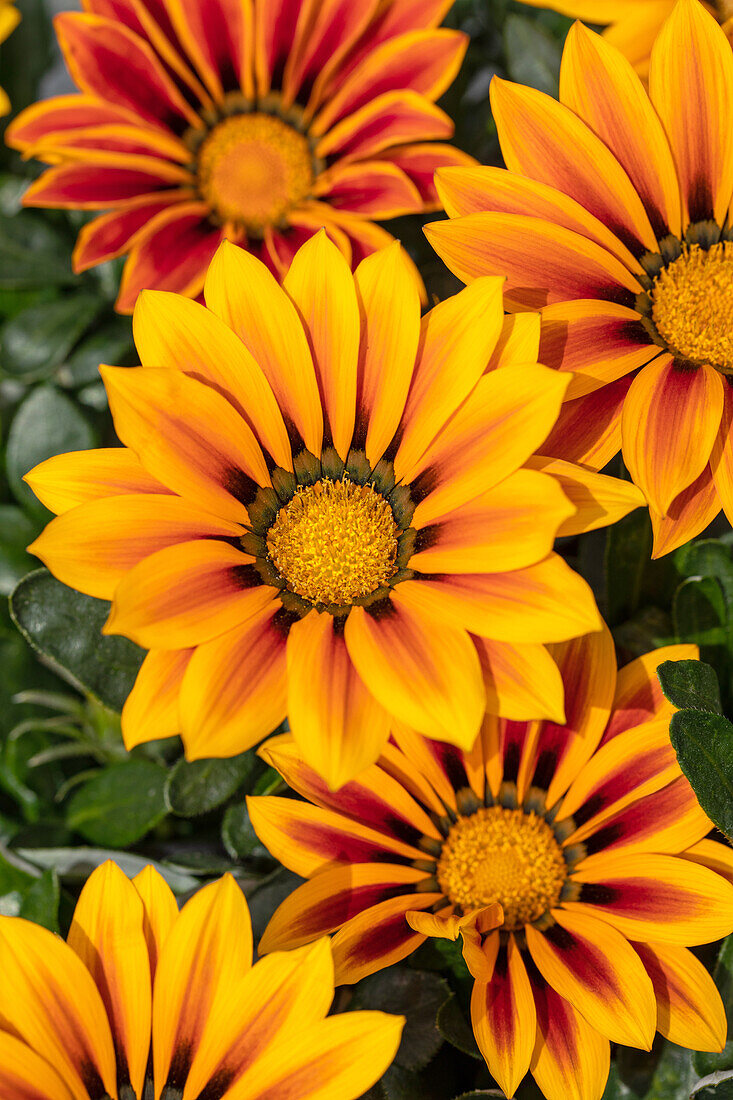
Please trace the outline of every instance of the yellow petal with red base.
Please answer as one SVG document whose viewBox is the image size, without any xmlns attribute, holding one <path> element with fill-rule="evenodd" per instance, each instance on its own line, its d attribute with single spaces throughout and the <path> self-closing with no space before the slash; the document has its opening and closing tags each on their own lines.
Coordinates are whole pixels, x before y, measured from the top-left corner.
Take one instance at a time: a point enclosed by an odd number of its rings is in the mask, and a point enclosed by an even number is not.
<svg viewBox="0 0 733 1100">
<path fill-rule="evenodd" d="M 546 718 L 561 722 L 565 719 L 563 683 L 557 665 L 546 648 L 538 644 L 515 645 L 477 637 L 475 643 L 483 668 L 488 712 L 508 719 L 519 720 Z"/>
<path fill-rule="evenodd" d="M 526 463 L 526 468 L 537 470 L 550 475 L 558 481 L 565 495 L 576 508 L 575 514 L 566 519 L 558 530 L 557 537 L 567 537 L 611 525 L 645 503 L 643 495 L 635 485 L 617 478 L 599 474 L 578 465 L 558 459 L 549 459 L 539 456 L 532 456 Z"/>
<path fill-rule="evenodd" d="M 468 635 L 464 630 L 443 626 L 438 637 L 434 628 L 434 621 L 401 601 L 397 590 L 374 614 L 358 606 L 349 613 L 344 636 L 349 654 L 361 679 L 382 706 L 396 718 L 430 736 L 469 748 L 477 735 L 485 704 L 485 693 L 478 656 Z M 451 651 L 451 662 L 445 662 L 445 651 Z"/>
<path fill-rule="evenodd" d="M 339 163 L 324 173 L 313 187 L 313 195 L 337 209 L 344 209 L 360 216 L 372 218 L 388 219 L 423 210 L 423 203 L 420 192 L 401 167 L 381 159 L 343 164 Z"/>
<path fill-rule="evenodd" d="M 89 1095 L 116 1095 L 116 1062 L 111 1032 L 101 997 L 91 976 L 81 960 L 67 944 L 40 926 L 18 918 L 0 917 L 0 961 L 4 978 L 0 991 L 0 1014 L 4 1020 L 11 1020 L 14 1031 L 35 1051 L 43 1051 L 75 1100 L 88 1100 Z"/>
<path fill-rule="evenodd" d="M 713 217 L 720 225 L 724 223 L 733 191 L 733 136 L 730 125 L 730 106 L 733 101 L 733 56 L 730 45 L 713 16 L 696 0 L 681 0 L 675 7 L 659 33 L 652 51 L 649 75 L 650 95 L 667 133 L 675 160 L 682 193 L 684 215 L 692 221 Z"/>
<path fill-rule="evenodd" d="M 621 449 L 622 441 L 621 425 L 625 399 L 632 381 L 632 376 L 626 375 L 614 383 L 610 383 L 585 396 L 568 401 L 563 407 L 555 426 L 542 447 L 543 453 L 587 466 L 594 470 L 602 469 Z"/>
<path fill-rule="evenodd" d="M 720 995 L 710 974 L 692 952 L 685 948 L 665 944 L 639 943 L 634 945 L 653 983 L 658 1007 L 657 1030 L 670 1041 L 693 1050 L 717 1052 L 723 1050 L 727 1034 L 727 1024 L 725 1011 Z"/>
<path fill-rule="evenodd" d="M 145 658 L 136 678 L 135 683 L 124 704 L 121 717 L 123 740 L 128 750 L 142 743 L 179 734 L 181 727 L 179 715 L 179 697 L 182 680 L 193 651 L 189 649 L 175 650 L 152 650 Z"/>
<path fill-rule="evenodd" d="M 647 721 L 657 718 L 668 723 L 675 709 L 664 696 L 657 675 L 658 666 L 666 661 L 699 660 L 699 650 L 696 645 L 686 644 L 662 647 L 640 657 L 621 668 L 618 673 L 612 707 L 612 713 L 603 738 L 604 743 L 623 731 Z"/>
<path fill-rule="evenodd" d="M 102 372 L 118 436 L 140 457 L 144 465 L 170 488 L 215 514 L 231 520 L 248 523 L 248 514 L 242 498 L 251 499 L 258 485 L 269 485 L 270 478 L 259 444 L 248 425 L 225 398 L 211 387 L 178 371 L 161 368 L 125 368 L 103 367 Z"/>
<path fill-rule="evenodd" d="M 174 1088 L 182 1088 L 201 1039 L 209 1012 L 216 1001 L 230 996 L 251 966 L 253 945 L 249 911 L 242 891 L 231 876 L 227 876 L 203 888 L 186 904 L 164 943 L 158 961 L 153 997 L 153 1069 L 157 1091 L 167 1084 Z"/>
<path fill-rule="evenodd" d="M 662 355 L 642 369 L 633 381 L 624 402 L 622 425 L 624 459 L 634 480 L 657 512 L 664 515 L 675 498 L 701 474 L 709 460 L 721 422 L 724 395 L 723 380 L 718 371 L 706 366 L 692 370 L 678 366 L 671 355 Z"/>
<path fill-rule="evenodd" d="M 148 950 L 151 976 L 154 981 L 160 954 L 178 916 L 179 912 L 175 897 L 164 879 L 151 865 L 147 865 L 132 881 L 143 903 L 144 909 L 144 917 L 143 928 Z"/>
<path fill-rule="evenodd" d="M 54 456 L 33 468 L 24 478 L 41 502 L 56 514 L 61 514 L 78 505 L 102 498 L 128 493 L 135 494 L 148 493 L 159 494 L 171 492 L 145 469 L 133 451 L 126 448 L 112 448 L 70 452 Z"/>
<path fill-rule="evenodd" d="M 227 544 L 211 540 L 199 540 L 172 546 L 151 555 L 129 572 L 118 586 L 110 615 L 103 629 L 104 633 L 122 633 L 146 648 L 179 649 L 210 641 L 252 618 L 264 609 L 277 596 L 277 589 L 262 585 L 251 564 L 252 559 Z"/>
<path fill-rule="evenodd" d="M 291 447 L 281 412 L 272 390 L 260 367 L 234 332 L 210 310 L 198 303 L 164 291 L 143 290 L 137 300 L 133 318 L 133 332 L 142 366 L 174 368 L 194 375 L 222 392 L 234 406 L 278 465 L 286 469 L 292 469 Z"/>
<path fill-rule="evenodd" d="M 72 1093 L 45 1059 L 16 1037 L 6 1032 L 0 1032 L 0 1095 L 13 1100 L 72 1100 Z"/>
<path fill-rule="evenodd" d="M 427 908 L 441 902 L 443 895 L 439 892 L 419 893 L 383 900 L 351 918 L 333 937 L 332 944 L 336 980 L 336 984 L 354 984 L 369 975 L 401 961 L 409 956 L 424 942 L 425 936 L 413 929 L 406 919 L 406 913 L 420 907 Z"/>
<path fill-rule="evenodd" d="M 610 1064 L 610 1043 L 575 1010 L 568 1000 L 560 996 L 533 967 L 530 974 L 537 1015 L 537 1037 L 530 1068 L 534 1078 L 547 1100 L 601 1100 L 608 1076 Z"/>
<path fill-rule="evenodd" d="M 135 886 L 113 861 L 108 861 L 93 872 L 87 881 L 77 902 L 67 941 L 87 968 L 102 996 L 110 1025 L 117 1058 L 118 1075 L 128 1080 L 137 1096 L 142 1094 L 147 1067 L 151 1028 L 152 994 L 148 947 L 144 932 L 145 909 Z"/>
<path fill-rule="evenodd" d="M 486 983 L 477 982 L 474 986 L 471 999 L 471 1016 L 475 1038 L 493 1076 L 507 1097 L 512 1097 L 529 1067 L 535 1043 L 536 1027 L 536 1013 L 533 995 L 523 960 L 514 938 L 510 936 L 506 944 L 499 948 L 491 980 Z"/>
<path fill-rule="evenodd" d="M 207 272 L 204 290 L 207 307 L 234 331 L 262 369 L 288 422 L 296 428 L 308 449 L 315 454 L 320 453 L 323 431 L 323 413 L 311 354 L 301 320 L 288 295 L 283 291 L 267 268 L 244 249 L 225 241 L 218 249 Z"/>
<path fill-rule="evenodd" d="M 454 129 L 452 121 L 443 111 L 420 94 L 410 90 L 386 92 L 345 118 L 326 133 L 317 144 L 315 152 L 318 157 L 326 157 L 338 154 L 341 161 L 372 156 L 394 145 L 402 145 L 423 138 L 451 138 Z"/>
<path fill-rule="evenodd" d="M 345 640 L 342 621 L 330 615 L 312 612 L 291 626 L 287 642 L 287 673 L 288 713 L 292 734 L 305 760 L 336 790 L 376 761 L 389 736 L 389 715 L 367 687 L 353 663 Z"/>
<path fill-rule="evenodd" d="M 180 693 L 180 730 L 188 760 L 236 755 L 255 744 L 279 726 L 286 714 L 286 634 L 281 619 L 284 613 L 278 601 L 270 600 L 262 610 L 220 636 L 197 646 L 182 681 Z"/>
<path fill-rule="evenodd" d="M 60 581 L 78 590 L 101 599 L 111 600 L 119 583 L 127 572 L 150 555 L 166 547 L 193 540 L 215 537 L 236 537 L 244 532 L 238 524 L 221 520 L 201 510 L 194 504 L 173 495 L 143 494 L 128 494 L 94 500 L 65 512 L 50 523 L 28 549 L 43 561 Z"/>
<path fill-rule="evenodd" d="M 662 516 L 650 506 L 649 512 L 653 530 L 653 544 L 651 558 L 656 559 L 669 553 L 693 539 L 707 528 L 720 512 L 723 499 L 709 464 L 697 479 L 674 499 L 666 514 Z M 714 462 L 714 453 L 710 462 Z"/>
<path fill-rule="evenodd" d="M 709 868 L 716 872 L 733 884 L 733 850 L 726 844 L 712 840 L 704 839 L 680 854 L 685 858 Z"/>
<path fill-rule="evenodd" d="M 529 924 L 525 928 L 528 948 L 534 962 L 546 982 L 570 1003 L 607 1038 L 619 1043 L 651 1049 L 656 1025 L 656 1005 L 652 983 L 635 951 L 619 932 L 593 917 L 556 908 L 552 913 L 556 923 L 542 933 Z"/>
<path fill-rule="evenodd" d="M 299 311 L 310 342 L 327 420 L 329 437 L 341 458 L 345 460 L 351 443 L 354 428 L 360 331 L 360 318 L 353 278 L 345 259 L 324 231 L 320 231 L 300 249 L 294 258 L 283 284 Z"/>
</svg>

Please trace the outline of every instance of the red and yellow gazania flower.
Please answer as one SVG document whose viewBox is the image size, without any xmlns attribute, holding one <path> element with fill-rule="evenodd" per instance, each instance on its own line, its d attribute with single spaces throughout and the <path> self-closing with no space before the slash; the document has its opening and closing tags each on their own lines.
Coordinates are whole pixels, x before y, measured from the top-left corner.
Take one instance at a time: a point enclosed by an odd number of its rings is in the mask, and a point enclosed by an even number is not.
<svg viewBox="0 0 733 1100">
<path fill-rule="evenodd" d="M 325 1100 L 355 1100 L 384 1073 L 397 1051 L 404 1019 L 377 1012 L 357 1012 L 326 1018 L 334 993 L 333 964 L 327 939 L 293 953 L 278 953 L 252 966 L 252 933 L 248 908 L 242 892 L 230 876 L 201 889 L 179 912 L 173 895 L 160 875 L 149 866 L 131 881 L 110 861 L 93 873 L 79 897 L 67 942 L 34 923 L 15 917 L 0 917 L 0 1019 L 0 1095 L 5 1100 L 131 1100 L 175 1096 L 191 1100 L 272 1100 L 273 1096 Z"/>
<path fill-rule="evenodd" d="M 80 95 L 59 96 L 27 108 L 8 130 L 9 144 L 53 166 L 25 193 L 26 205 L 107 211 L 82 228 L 72 261 L 77 272 L 127 253 L 117 309 L 129 313 L 141 288 L 163 288 L 195 297 L 202 291 L 207 265 L 224 237 L 250 250 L 282 277 L 299 245 L 323 225 L 354 267 L 364 257 L 393 238 L 373 221 L 438 208 L 432 175 L 439 165 L 469 163 L 471 159 L 441 141 L 453 135 L 453 122 L 434 104 L 458 72 L 468 42 L 464 34 L 438 26 L 453 0 L 99 0 L 85 0 L 83 13 L 65 13 L 55 18 L 59 42 Z"/>
<path fill-rule="evenodd" d="M 624 54 L 643 78 L 648 77 L 650 56 L 653 44 L 664 22 L 671 13 L 675 5 L 675 0 L 521 0 L 536 7 L 550 8 L 563 14 L 594 24 L 607 25 L 604 34 L 605 39 Z M 710 0 L 704 5 L 724 26 L 729 33 L 733 32 L 733 0 Z"/>
<path fill-rule="evenodd" d="M 344 257 L 322 232 L 299 250 L 281 288 L 263 263 L 231 244 L 222 245 L 206 278 L 206 307 L 174 294 L 146 290 L 137 302 L 133 326 L 142 368 L 101 368 L 122 449 L 78 452 L 49 459 L 26 476 L 40 499 L 58 514 L 31 548 L 63 582 L 114 603 L 105 631 L 124 634 L 150 650 L 122 716 L 127 746 L 180 732 L 189 758 L 233 755 L 271 733 L 286 717 L 310 764 L 336 787 L 378 758 L 394 716 L 432 736 L 471 746 L 487 707 L 516 718 L 563 715 L 562 682 L 545 644 L 601 627 L 590 589 L 552 550 L 554 537 L 609 523 L 641 503 L 634 486 L 532 456 L 554 423 L 569 378 L 536 364 L 539 318 L 504 319 L 501 279 L 483 279 L 421 318 L 417 290 L 398 243 L 365 259 L 353 276 Z"/>
<path fill-rule="evenodd" d="M 306 801 L 273 797 L 248 799 L 252 823 L 261 840 L 282 863 L 308 879 L 276 910 L 259 946 L 259 952 L 299 947 L 332 932 L 337 984 L 352 982 L 405 958 L 430 936 L 463 940 L 463 956 L 475 981 L 471 1004 L 474 1033 L 491 1073 L 509 1098 L 529 1070 L 549 1100 L 600 1100 L 609 1069 L 609 1041 L 649 1049 L 656 1029 L 675 1043 L 697 1050 L 721 1050 L 726 1038 L 726 1016 L 713 980 L 687 947 L 719 939 L 733 930 L 733 851 L 705 837 L 712 827 L 680 769 L 667 732 L 674 708 L 663 698 L 654 670 L 664 660 L 697 657 L 695 646 L 677 646 L 652 652 L 617 671 L 612 639 L 606 630 L 553 649 L 566 685 L 567 723 L 515 723 L 488 718 L 472 752 L 426 739 L 397 725 L 379 763 L 334 794 L 307 765 L 289 736 L 274 737 L 259 752 Z"/>
<path fill-rule="evenodd" d="M 10 35 L 17 25 L 20 20 L 20 14 L 13 4 L 11 0 L 0 0 L 0 44 Z M 11 105 L 7 95 L 4 90 L 0 86 L 0 116 L 7 114 L 11 110 Z"/>
<path fill-rule="evenodd" d="M 628 61 L 602 38 L 578 23 L 572 28 L 563 53 L 559 102 L 535 90 L 495 79 L 490 93 L 507 168 L 457 169 L 439 173 L 441 195 L 451 219 L 428 227 L 429 239 L 451 269 L 465 281 L 494 272 L 508 275 L 505 299 L 513 310 L 541 309 L 544 325 L 539 361 L 575 375 L 566 395 L 566 405 L 543 451 L 599 469 L 622 447 L 627 468 L 649 502 L 655 533 L 655 556 L 667 553 L 704 529 L 721 509 L 733 521 L 733 230 L 729 221 L 733 188 L 733 52 L 721 28 L 697 0 L 680 0 L 654 45 L 648 95 Z"/>
</svg>

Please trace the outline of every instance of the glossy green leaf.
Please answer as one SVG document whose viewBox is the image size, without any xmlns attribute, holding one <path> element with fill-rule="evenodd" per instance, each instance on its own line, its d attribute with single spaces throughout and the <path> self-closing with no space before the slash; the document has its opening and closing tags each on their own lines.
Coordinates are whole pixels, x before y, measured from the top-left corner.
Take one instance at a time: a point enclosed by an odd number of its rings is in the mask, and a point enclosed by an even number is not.
<svg viewBox="0 0 733 1100">
<path fill-rule="evenodd" d="M 693 1061 L 696 1072 L 702 1077 L 717 1071 L 733 1070 L 733 934 L 726 938 L 721 947 L 713 974 L 713 976 L 725 1008 L 728 1025 L 729 1038 L 722 1052 L 698 1052 L 694 1054 Z"/>
<path fill-rule="evenodd" d="M 37 560 L 27 553 L 25 548 L 36 536 L 38 528 L 18 506 L 7 504 L 0 504 L 0 595 L 8 596 L 20 580 L 37 565 Z"/>
<path fill-rule="evenodd" d="M 28 308 L 6 323 L 0 331 L 0 361 L 5 372 L 24 381 L 32 381 L 44 378 L 50 378 L 99 313 L 103 304 L 100 299 L 88 294 L 79 293 Z"/>
<path fill-rule="evenodd" d="M 232 859 L 237 861 L 266 860 L 270 858 L 267 850 L 262 844 L 252 826 L 245 801 L 241 801 L 229 806 L 226 810 L 223 818 L 221 831 L 222 841 L 227 852 Z"/>
<path fill-rule="evenodd" d="M 80 342 L 58 371 L 58 382 L 65 387 L 75 388 L 99 382 L 99 364 L 121 365 L 130 365 L 135 360 L 135 354 L 130 317 L 115 316 L 110 318 L 96 331 Z"/>
<path fill-rule="evenodd" d="M 136 843 L 166 816 L 167 810 L 164 797 L 165 769 L 149 761 L 131 760 L 104 769 L 78 789 L 69 800 L 65 821 L 69 828 L 79 833 L 93 844 L 114 848 L 123 847 Z"/>
<path fill-rule="evenodd" d="M 690 782 L 701 805 L 710 818 L 729 838 L 733 836 L 733 725 L 722 716 L 689 710 L 674 713 L 670 726 L 670 737 L 682 770 Z"/>
<path fill-rule="evenodd" d="M 70 848 L 66 847 L 50 848 L 18 848 L 16 855 L 42 869 L 53 869 L 63 881 L 81 887 L 95 869 L 109 859 L 113 860 L 128 877 L 132 878 L 149 865 L 159 872 L 176 894 L 185 894 L 198 888 L 200 884 L 197 878 L 175 866 L 124 851 L 83 847 Z"/>
<path fill-rule="evenodd" d="M 725 594 L 718 578 L 710 576 L 688 578 L 680 585 L 674 596 L 672 612 L 675 631 L 678 637 L 682 640 L 704 646 L 724 646 L 727 641 L 727 623 L 728 613 Z"/>
<path fill-rule="evenodd" d="M 444 1040 L 436 1025 L 437 1013 L 451 992 L 445 980 L 434 973 L 413 970 L 406 967 L 394 966 L 363 979 L 355 986 L 350 1008 L 372 1009 L 406 1016 L 406 1021 L 401 1044 L 395 1059 L 395 1065 L 409 1071 L 421 1069 L 434 1057 Z"/>
<path fill-rule="evenodd" d="M 207 813 L 228 800 L 255 770 L 257 757 L 250 751 L 235 757 L 197 760 L 189 762 L 182 758 L 170 772 L 165 788 L 166 803 L 170 811 L 178 816 L 189 818 Z"/>
<path fill-rule="evenodd" d="M 467 1054 L 476 1059 L 481 1060 L 482 1056 L 475 1039 L 471 1025 L 461 1009 L 456 995 L 452 993 L 440 1007 L 436 1016 L 436 1025 L 446 1041 L 463 1053 Z"/>
<path fill-rule="evenodd" d="M 645 577 L 650 562 L 653 537 L 650 520 L 646 512 L 638 509 L 612 526 L 608 531 L 605 555 L 607 621 L 611 627 L 631 618 L 641 606 Z"/>
<path fill-rule="evenodd" d="M 69 285 L 79 281 L 72 271 L 70 260 L 69 239 L 66 234 L 60 232 L 42 215 L 36 211 L 24 210 L 10 215 L 0 212 L 0 289 L 30 289 Z"/>
<path fill-rule="evenodd" d="M 530 86 L 555 97 L 558 93 L 560 64 L 562 52 L 561 43 L 541 27 L 534 19 L 516 14 L 509 14 L 504 25 L 504 38 L 507 67 L 512 80 Z"/>
<path fill-rule="evenodd" d="M 691 1093 L 691 1100 L 733 1100 L 733 1073 L 719 1071 L 711 1074 L 702 1079 L 695 1084 Z"/>
<path fill-rule="evenodd" d="M 58 932 L 58 913 L 60 897 L 60 892 L 58 878 L 54 870 L 49 869 L 36 879 L 24 894 L 19 913 L 21 917 L 43 926 L 54 932 Z"/>
<path fill-rule="evenodd" d="M 722 713 L 717 677 L 714 669 L 704 662 L 692 660 L 662 662 L 657 671 L 657 675 L 665 697 L 675 706 L 681 710 L 689 709 L 718 714 Z"/>
</svg>

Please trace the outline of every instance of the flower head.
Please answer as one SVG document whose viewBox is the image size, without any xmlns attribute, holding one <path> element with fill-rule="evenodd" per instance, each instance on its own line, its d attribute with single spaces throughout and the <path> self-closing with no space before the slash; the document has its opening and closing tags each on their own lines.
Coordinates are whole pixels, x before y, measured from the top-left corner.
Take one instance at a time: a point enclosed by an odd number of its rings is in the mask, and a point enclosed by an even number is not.
<svg viewBox="0 0 733 1100">
<path fill-rule="evenodd" d="M 2 43 L 12 32 L 20 21 L 20 14 L 13 4 L 12 0 L 0 0 L 0 43 Z M 1 87 L 0 90 L 0 116 L 5 115 L 10 111 L 11 105 L 7 95 Z"/>
<path fill-rule="evenodd" d="M 567 721 L 520 723 L 487 717 L 479 740 L 469 753 L 398 726 L 377 765 L 334 794 L 312 771 L 289 736 L 274 737 L 259 751 L 305 800 L 257 796 L 248 800 L 252 823 L 261 840 L 282 863 L 307 879 L 275 911 L 258 950 L 300 947 L 325 933 L 332 933 L 337 983 L 350 983 L 407 957 L 429 937 L 462 938 L 464 960 L 474 980 L 471 1009 L 474 1034 L 491 1072 L 508 1097 L 530 1069 L 548 1100 L 600 1100 L 608 1076 L 609 1041 L 649 1049 L 656 1029 L 673 1042 L 697 1050 L 722 1050 L 727 1032 L 724 1008 L 711 977 L 687 947 L 716 940 L 733 930 L 733 854 L 727 846 L 704 838 L 712 827 L 681 772 L 668 735 L 672 707 L 663 697 L 654 672 L 663 660 L 696 657 L 695 646 L 676 646 L 650 653 L 617 671 L 611 634 L 605 631 L 553 648 L 566 686 Z"/>
<path fill-rule="evenodd" d="M 404 1019 L 377 1012 L 357 1012 L 326 1018 L 334 994 L 333 965 L 327 940 L 296 952 L 277 954 L 252 966 L 252 934 L 248 906 L 240 889 L 229 875 L 203 888 L 179 912 L 172 892 L 158 873 L 149 865 L 131 881 L 110 861 L 92 873 L 79 898 L 67 942 L 21 917 L 0 917 L 0 957 L 4 977 L 0 992 L 0 1094 L 19 1100 L 130 1100 L 173 1095 L 190 1100 L 254 1100 L 287 1095 L 303 1100 L 328 1093 L 344 1100 L 355 1100 L 383 1074 L 397 1051 Z"/>
<path fill-rule="evenodd" d="M 117 308 L 130 313 L 141 288 L 167 289 L 195 297 L 201 293 L 208 263 L 224 237 L 254 253 L 281 278 L 299 246 L 323 225 L 352 265 L 393 238 L 374 221 L 437 208 L 432 174 L 441 165 L 471 163 L 471 159 L 442 141 L 453 134 L 453 122 L 434 103 L 455 77 L 467 46 L 464 34 L 437 26 L 453 1 L 341 0 L 327 4 L 304 0 L 124 0 L 85 0 L 84 13 L 65 13 L 55 18 L 59 43 L 80 94 L 60 96 L 29 107 L 7 130 L 9 144 L 52 166 L 25 193 L 25 204 L 105 212 L 82 228 L 72 262 L 77 272 L 127 253 Z"/>
<path fill-rule="evenodd" d="M 102 368 L 115 424 L 125 448 L 57 456 L 30 472 L 27 480 L 44 502 L 58 514 L 32 548 L 63 582 L 113 603 L 106 631 L 124 634 L 150 650 L 122 716 L 127 745 L 181 732 L 188 757 L 227 756 L 247 749 L 289 717 L 293 733 L 312 765 L 337 786 L 377 759 L 395 717 L 433 736 L 470 746 L 478 732 L 486 704 L 511 717 L 563 716 L 560 675 L 544 646 L 601 626 L 590 589 L 552 550 L 554 537 L 602 525 L 638 506 L 642 498 L 634 486 L 532 455 L 555 421 L 568 378 L 537 364 L 538 317 L 504 320 L 501 279 L 483 279 L 421 318 L 417 290 L 397 244 L 364 260 L 355 275 L 323 232 L 301 248 L 281 288 L 263 263 L 230 244 L 223 245 L 206 277 L 206 307 L 170 293 L 143 292 L 133 321 L 142 368 Z"/>
<path fill-rule="evenodd" d="M 450 169 L 438 174 L 440 192 L 451 220 L 427 227 L 433 246 L 463 281 L 498 272 L 508 274 L 506 298 L 514 310 L 541 309 L 544 327 L 539 360 L 562 371 L 575 371 L 562 414 L 543 452 L 600 468 L 621 448 L 629 472 L 648 500 L 655 533 L 654 556 L 669 552 L 702 531 L 722 508 L 733 519 L 733 339 L 733 234 L 729 214 L 733 192 L 733 53 L 723 31 L 698 0 L 679 0 L 653 46 L 648 95 L 628 61 L 604 39 L 578 23 L 570 30 L 563 55 L 559 103 L 538 91 L 497 80 L 492 84 L 492 104 L 507 168 Z"/>
</svg>

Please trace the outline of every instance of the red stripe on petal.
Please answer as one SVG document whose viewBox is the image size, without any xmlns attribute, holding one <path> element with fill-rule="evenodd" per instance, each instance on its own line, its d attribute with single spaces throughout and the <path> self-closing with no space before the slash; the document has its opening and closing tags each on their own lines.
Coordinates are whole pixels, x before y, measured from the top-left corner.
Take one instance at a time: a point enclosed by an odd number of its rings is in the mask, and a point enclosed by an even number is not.
<svg viewBox="0 0 733 1100">
<path fill-rule="evenodd" d="M 93 162 L 66 164 L 48 169 L 27 191 L 24 197 L 24 205 L 29 206 L 99 210 L 125 204 L 143 195 L 169 187 L 174 182 L 166 171 L 156 172 L 152 158 L 145 158 L 150 160 L 150 168 L 145 170 L 107 165 Z M 160 161 L 161 168 L 165 170 L 166 162 Z"/>
<path fill-rule="evenodd" d="M 627 375 L 585 396 L 569 401 L 564 405 L 554 428 L 542 446 L 542 454 L 589 466 L 596 470 L 602 469 L 621 448 L 621 419 L 624 403 L 634 376 Z"/>
<path fill-rule="evenodd" d="M 337 932 L 332 942 L 336 984 L 352 984 L 364 977 L 404 959 L 421 945 L 427 937 L 412 930 L 405 917 L 405 912 L 425 909 L 441 901 L 443 896 L 439 893 L 419 893 L 385 900 L 353 918 Z"/>
<path fill-rule="evenodd" d="M 514 938 L 510 937 L 507 943 L 499 947 L 491 980 L 487 983 L 475 982 L 471 1000 L 471 1014 L 475 1037 L 491 1072 L 507 1096 L 514 1096 L 516 1088 L 528 1070 L 535 1042 L 536 1018 L 533 995 L 523 960 Z"/>
<path fill-rule="evenodd" d="M 675 645 L 657 649 L 631 662 L 619 670 L 611 715 L 603 739 L 603 745 L 623 731 L 655 718 L 669 718 L 674 709 L 664 696 L 656 674 L 657 667 L 665 661 L 695 660 L 699 658 L 698 646 L 693 645 Z"/>
<path fill-rule="evenodd" d="M 73 255 L 73 268 L 75 272 L 81 272 L 128 251 L 137 235 L 153 217 L 173 203 L 190 198 L 190 193 L 171 190 L 157 197 L 144 196 L 141 202 L 96 218 L 83 227 L 79 234 Z"/>
</svg>

